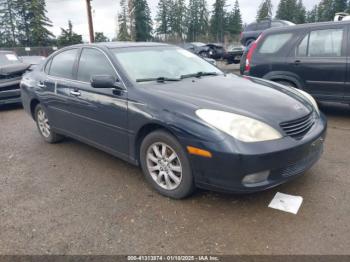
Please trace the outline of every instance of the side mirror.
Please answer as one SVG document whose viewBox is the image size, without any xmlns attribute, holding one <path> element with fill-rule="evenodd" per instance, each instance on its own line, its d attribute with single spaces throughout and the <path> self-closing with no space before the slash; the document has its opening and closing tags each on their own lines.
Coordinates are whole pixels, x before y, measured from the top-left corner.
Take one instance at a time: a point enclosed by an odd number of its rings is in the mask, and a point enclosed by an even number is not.
<svg viewBox="0 0 350 262">
<path fill-rule="evenodd" d="M 126 88 L 124 88 L 116 77 L 109 75 L 96 75 L 91 77 L 91 86 L 95 88 L 115 88 L 120 90 L 124 90 Z"/>
</svg>

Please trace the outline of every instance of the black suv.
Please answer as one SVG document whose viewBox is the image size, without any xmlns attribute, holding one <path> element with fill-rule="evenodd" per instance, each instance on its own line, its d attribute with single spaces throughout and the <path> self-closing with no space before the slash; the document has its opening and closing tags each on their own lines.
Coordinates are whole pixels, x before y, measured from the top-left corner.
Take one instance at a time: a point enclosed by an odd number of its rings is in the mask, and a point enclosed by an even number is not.
<svg viewBox="0 0 350 262">
<path fill-rule="evenodd" d="M 319 100 L 350 103 L 350 68 L 347 62 L 350 57 L 350 47 L 349 43 L 350 31 L 350 21 L 344 22 L 329 22 L 299 25 L 290 27 L 271 29 L 264 32 L 255 43 L 253 43 L 247 55 L 244 74 L 270 80 L 305 90 Z"/>
<path fill-rule="evenodd" d="M 265 20 L 260 20 L 262 21 L 252 23 L 245 27 L 243 32 L 241 34 L 241 43 L 245 46 L 247 46 L 257 39 L 262 32 L 270 28 L 279 27 L 283 27 L 287 26 L 296 25 L 293 23 L 288 21 L 282 20 L 271 20 L 267 19 Z"/>
</svg>

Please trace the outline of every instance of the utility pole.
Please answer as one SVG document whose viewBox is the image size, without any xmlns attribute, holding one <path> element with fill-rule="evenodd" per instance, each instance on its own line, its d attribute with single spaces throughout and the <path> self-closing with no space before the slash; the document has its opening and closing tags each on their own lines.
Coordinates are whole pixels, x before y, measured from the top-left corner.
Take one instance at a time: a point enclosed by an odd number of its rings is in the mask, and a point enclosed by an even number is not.
<svg viewBox="0 0 350 262">
<path fill-rule="evenodd" d="M 91 6 L 91 0 L 86 0 L 87 10 L 88 19 L 89 29 L 90 43 L 93 43 L 94 41 L 94 33 L 92 17 Z"/>
</svg>

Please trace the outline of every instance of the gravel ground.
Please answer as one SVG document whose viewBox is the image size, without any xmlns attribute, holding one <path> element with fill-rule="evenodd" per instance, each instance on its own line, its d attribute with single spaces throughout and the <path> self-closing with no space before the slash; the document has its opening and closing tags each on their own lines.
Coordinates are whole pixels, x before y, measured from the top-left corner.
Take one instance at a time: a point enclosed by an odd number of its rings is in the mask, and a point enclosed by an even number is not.
<svg viewBox="0 0 350 262">
<path fill-rule="evenodd" d="M 181 201 L 175 201 L 160 196 L 148 187 L 139 169 L 96 149 L 70 139 L 55 145 L 46 144 L 41 138 L 32 119 L 18 106 L 0 107 L 0 254 L 222 254 L 350 254 L 350 170 L 350 107 L 345 105 L 321 105 L 329 120 L 329 128 L 324 155 L 318 164 L 299 179 L 269 191 L 243 196 L 214 193 L 200 190 L 191 198 Z M 303 196 L 304 203 L 296 216 L 266 207 L 277 192 Z"/>
</svg>

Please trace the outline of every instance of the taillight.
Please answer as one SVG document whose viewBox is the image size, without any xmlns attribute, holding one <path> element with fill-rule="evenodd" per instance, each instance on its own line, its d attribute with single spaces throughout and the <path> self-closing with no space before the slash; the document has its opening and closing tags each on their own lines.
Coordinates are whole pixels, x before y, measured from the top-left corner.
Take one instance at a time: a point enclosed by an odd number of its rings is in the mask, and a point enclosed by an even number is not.
<svg viewBox="0 0 350 262">
<path fill-rule="evenodd" d="M 259 42 L 262 37 L 262 35 L 260 35 L 252 45 L 249 50 L 246 57 L 245 70 L 245 72 L 249 72 L 251 69 L 251 65 L 252 57 L 257 47 L 258 42 Z"/>
</svg>

